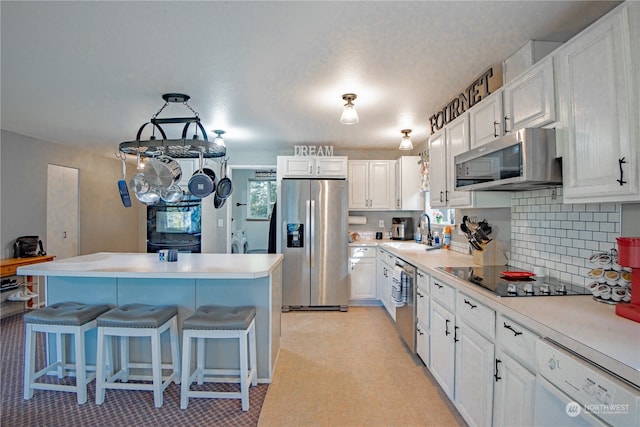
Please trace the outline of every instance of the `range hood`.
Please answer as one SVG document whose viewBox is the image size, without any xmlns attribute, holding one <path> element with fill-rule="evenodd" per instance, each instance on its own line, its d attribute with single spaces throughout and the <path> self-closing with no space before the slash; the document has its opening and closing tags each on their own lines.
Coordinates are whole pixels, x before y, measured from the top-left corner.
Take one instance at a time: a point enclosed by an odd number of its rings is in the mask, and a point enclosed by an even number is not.
<svg viewBox="0 0 640 427">
<path fill-rule="evenodd" d="M 556 155 L 555 129 L 525 128 L 512 133 L 454 157 L 455 177 L 455 184 L 456 190 L 480 191 L 523 191 L 562 186 L 562 167 L 561 158 Z"/>
</svg>

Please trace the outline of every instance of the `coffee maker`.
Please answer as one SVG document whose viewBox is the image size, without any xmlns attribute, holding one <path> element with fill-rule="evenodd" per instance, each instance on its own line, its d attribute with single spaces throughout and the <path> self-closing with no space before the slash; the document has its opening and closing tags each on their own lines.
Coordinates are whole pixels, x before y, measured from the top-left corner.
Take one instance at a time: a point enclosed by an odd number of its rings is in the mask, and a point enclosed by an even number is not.
<svg viewBox="0 0 640 427">
<path fill-rule="evenodd" d="M 414 236 L 414 231 L 413 218 L 409 217 L 392 217 L 391 239 L 396 240 L 413 240 Z"/>
</svg>

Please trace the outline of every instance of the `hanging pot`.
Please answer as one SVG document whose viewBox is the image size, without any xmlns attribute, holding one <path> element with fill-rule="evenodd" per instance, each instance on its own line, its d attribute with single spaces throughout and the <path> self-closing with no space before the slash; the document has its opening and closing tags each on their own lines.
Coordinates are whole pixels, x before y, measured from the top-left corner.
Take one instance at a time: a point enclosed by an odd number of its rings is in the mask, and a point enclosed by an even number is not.
<svg viewBox="0 0 640 427">
<path fill-rule="evenodd" d="M 229 197 L 233 190 L 232 184 L 231 180 L 227 176 L 227 160 L 223 160 L 221 167 L 221 178 L 219 182 L 217 187 L 216 194 L 219 198 L 225 199 Z"/>
<path fill-rule="evenodd" d="M 147 205 L 154 205 L 158 203 L 161 197 L 159 191 L 155 188 L 151 187 L 147 192 L 140 194 L 136 193 L 136 196 L 139 201 Z"/>
<path fill-rule="evenodd" d="M 171 203 L 176 202 L 182 198 L 183 192 L 181 187 L 177 184 L 173 184 L 165 189 L 160 190 L 160 197 L 166 202 Z"/>
<path fill-rule="evenodd" d="M 218 209 L 222 207 L 226 201 L 228 199 L 220 197 L 216 192 L 214 195 L 214 205 L 215 209 Z"/>
<path fill-rule="evenodd" d="M 150 159 L 145 166 L 144 171 L 144 175 L 147 182 L 152 186 L 163 188 L 167 188 L 179 182 L 182 174 L 181 168 L 178 162 L 170 157 L 165 155 L 158 156 L 160 157 Z"/>
<path fill-rule="evenodd" d="M 206 168 L 207 172 L 206 173 L 203 167 L 203 155 L 201 151 L 199 155 L 200 165 L 199 170 L 195 172 L 193 176 L 190 179 L 188 183 L 189 192 L 196 197 L 203 198 L 208 196 L 216 190 L 215 179 L 215 173 L 210 169 Z"/>
</svg>

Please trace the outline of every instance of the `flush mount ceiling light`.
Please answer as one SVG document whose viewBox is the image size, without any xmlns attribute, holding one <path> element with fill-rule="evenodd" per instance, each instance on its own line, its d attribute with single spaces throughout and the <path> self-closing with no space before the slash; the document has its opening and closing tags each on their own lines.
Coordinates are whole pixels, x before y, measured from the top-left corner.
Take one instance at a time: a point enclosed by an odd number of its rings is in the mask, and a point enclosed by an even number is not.
<svg viewBox="0 0 640 427">
<path fill-rule="evenodd" d="M 349 93 L 342 95 L 342 99 L 346 101 L 340 120 L 341 124 L 356 124 L 359 122 L 359 118 L 354 106 L 353 101 L 357 98 L 356 94 Z"/>
<path fill-rule="evenodd" d="M 139 128 L 135 140 L 120 143 L 119 149 L 122 153 L 152 157 L 163 154 L 175 158 L 198 158 L 201 152 L 204 158 L 217 158 L 226 156 L 226 147 L 219 133 L 216 141 L 219 137 L 222 144 L 209 141 L 205 130 L 198 114 L 188 103 L 190 96 L 185 94 L 177 93 L 168 93 L 161 96 L 166 103 L 145 123 Z M 171 103 L 181 103 L 195 116 L 191 117 L 181 117 L 159 118 L 158 115 Z M 162 126 L 167 124 L 184 124 L 182 131 L 181 138 L 169 140 Z M 144 128 L 151 123 L 152 135 L 146 140 L 141 139 Z M 192 138 L 187 138 L 187 133 L 191 124 L 195 124 L 195 132 Z M 156 130 L 160 133 L 161 139 L 156 138 Z M 202 135 L 197 135 L 199 130 Z"/>
<path fill-rule="evenodd" d="M 226 145 L 222 136 L 226 132 L 223 130 L 213 130 L 213 132 L 217 135 L 213 142 L 214 146 L 218 147 L 220 149 L 225 149 L 226 151 Z"/>
<path fill-rule="evenodd" d="M 412 131 L 411 129 L 403 129 L 405 130 L 401 130 L 401 132 L 404 136 L 402 137 L 401 142 L 399 146 L 399 150 L 411 150 L 414 148 L 411 139 L 409 135 Z"/>
</svg>

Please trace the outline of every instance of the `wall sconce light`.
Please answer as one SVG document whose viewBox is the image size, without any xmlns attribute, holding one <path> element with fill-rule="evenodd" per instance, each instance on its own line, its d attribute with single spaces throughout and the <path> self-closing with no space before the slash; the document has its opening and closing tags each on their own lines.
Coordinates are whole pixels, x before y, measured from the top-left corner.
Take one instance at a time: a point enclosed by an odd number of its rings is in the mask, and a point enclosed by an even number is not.
<svg viewBox="0 0 640 427">
<path fill-rule="evenodd" d="M 412 131 L 411 129 L 405 129 L 400 131 L 405 135 L 401 138 L 401 142 L 399 146 L 399 150 L 411 150 L 414 148 L 411 139 L 409 135 Z"/>
<path fill-rule="evenodd" d="M 356 94 L 349 93 L 342 95 L 342 99 L 346 102 L 340 119 L 340 123 L 349 125 L 352 124 L 356 124 L 359 122 L 359 118 L 354 106 L 353 101 L 357 98 Z"/>
</svg>

